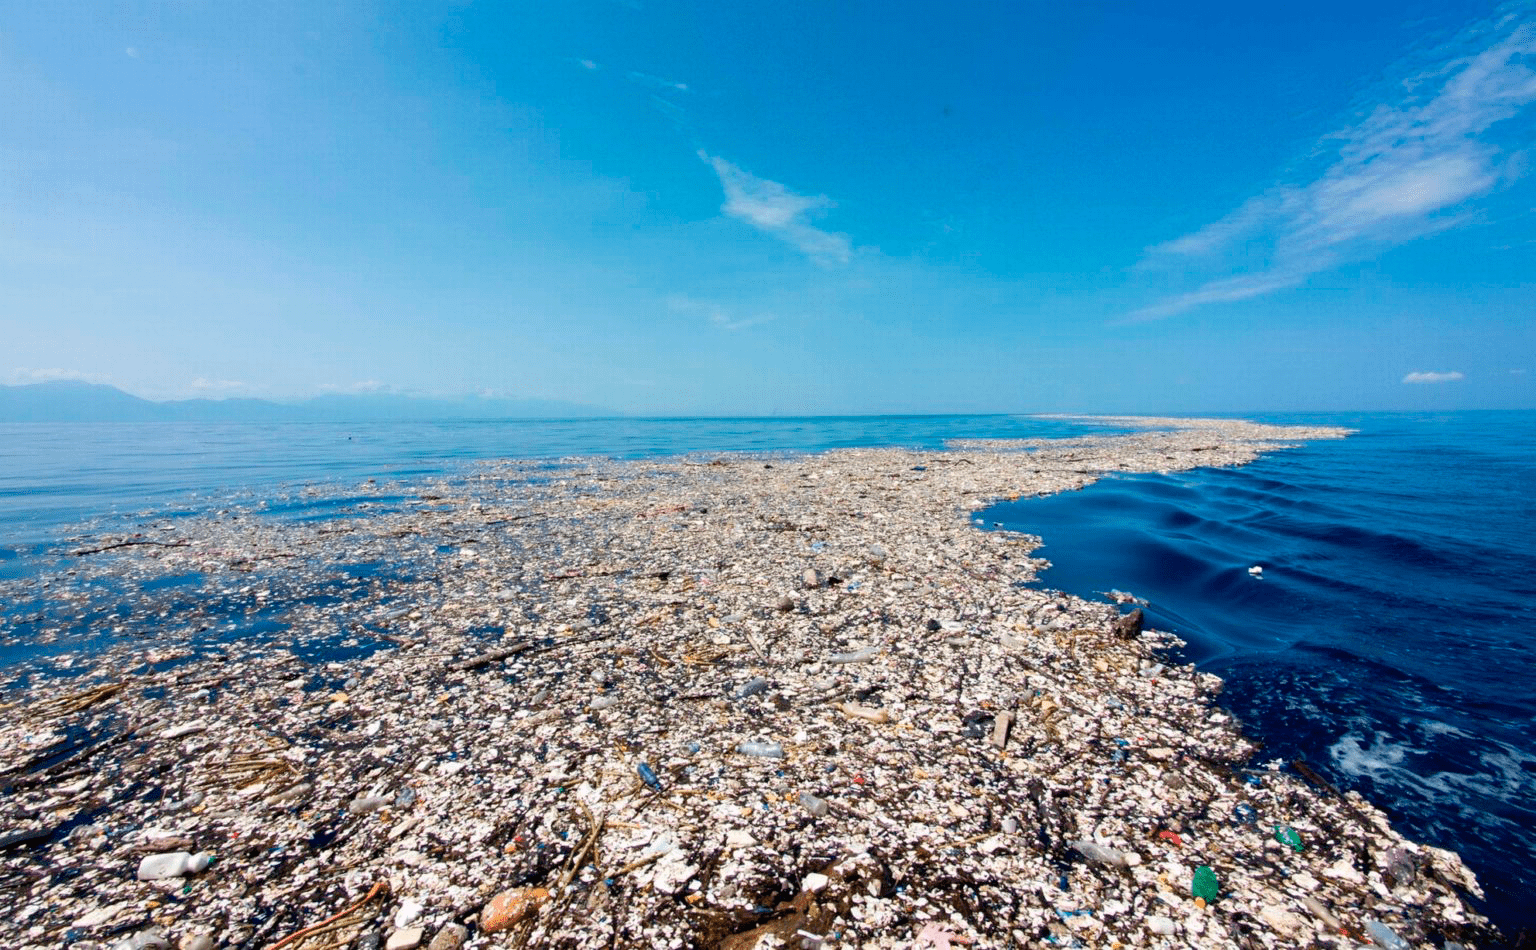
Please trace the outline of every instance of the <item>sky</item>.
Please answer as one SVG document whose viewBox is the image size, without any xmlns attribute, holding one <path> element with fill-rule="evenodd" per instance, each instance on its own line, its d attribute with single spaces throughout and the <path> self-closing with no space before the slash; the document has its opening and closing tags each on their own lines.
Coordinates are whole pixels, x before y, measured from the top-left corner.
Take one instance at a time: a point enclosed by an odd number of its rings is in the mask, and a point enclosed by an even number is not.
<svg viewBox="0 0 1536 950">
<path fill-rule="evenodd" d="M 561 399 L 639 415 L 743 415 L 893 412 L 1201 412 L 1536 408 L 1536 0 L 1521 2 L 902 2 L 715 4 L 598 0 L 506 4 L 405 2 L 101 2 L 8 5 L 0 22 L 0 383 L 84 378 L 153 399 L 381 392 Z"/>
</svg>

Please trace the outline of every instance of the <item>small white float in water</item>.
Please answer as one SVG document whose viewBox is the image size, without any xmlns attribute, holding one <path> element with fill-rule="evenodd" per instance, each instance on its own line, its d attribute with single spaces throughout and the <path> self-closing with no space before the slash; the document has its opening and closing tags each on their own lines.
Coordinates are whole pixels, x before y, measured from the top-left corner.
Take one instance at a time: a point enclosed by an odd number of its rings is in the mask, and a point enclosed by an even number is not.
<svg viewBox="0 0 1536 950">
<path fill-rule="evenodd" d="M 1254 576 L 1261 576 L 1263 573 L 1263 567 L 1255 565 L 1249 568 L 1248 573 Z"/>
</svg>

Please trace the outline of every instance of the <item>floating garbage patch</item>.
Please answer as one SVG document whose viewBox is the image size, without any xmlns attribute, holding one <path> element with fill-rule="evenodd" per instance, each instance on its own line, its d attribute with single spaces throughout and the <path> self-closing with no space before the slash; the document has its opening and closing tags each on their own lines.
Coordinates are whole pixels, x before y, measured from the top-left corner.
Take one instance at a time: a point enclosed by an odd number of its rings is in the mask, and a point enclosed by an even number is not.
<svg viewBox="0 0 1536 950">
<path fill-rule="evenodd" d="M 1344 431 L 1185 421 L 1127 436 L 955 444 L 946 452 L 856 448 L 800 457 L 738 455 L 633 461 L 572 459 L 532 480 L 521 462 L 359 489 L 347 505 L 320 499 L 302 518 L 238 507 L 71 542 L 36 577 L 0 581 L 0 643 L 57 645 L 7 668 L 0 726 L 0 945 L 79 948 L 604 947 L 1103 947 L 1476 946 L 1496 939 L 1467 902 L 1479 886 L 1456 855 L 1401 839 L 1378 809 L 1304 769 L 1264 761 L 1214 700 L 1222 682 L 1175 661 L 1173 636 L 1142 628 L 1140 614 L 1035 589 L 1037 537 L 976 529 L 971 513 L 999 499 L 1081 488 L 1103 473 L 1236 465 L 1303 439 L 1342 437 Z"/>
</svg>

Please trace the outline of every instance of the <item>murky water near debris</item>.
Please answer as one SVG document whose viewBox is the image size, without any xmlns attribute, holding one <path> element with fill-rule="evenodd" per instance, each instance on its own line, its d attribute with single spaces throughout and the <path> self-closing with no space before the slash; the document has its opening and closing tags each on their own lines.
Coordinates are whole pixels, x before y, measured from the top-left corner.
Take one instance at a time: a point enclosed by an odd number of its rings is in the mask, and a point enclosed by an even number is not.
<svg viewBox="0 0 1536 950">
<path fill-rule="evenodd" d="M 1189 658 L 1228 681 L 1224 701 L 1267 746 L 1261 757 L 1304 758 L 1330 778 L 1388 809 L 1406 833 L 1461 852 L 1489 889 L 1490 914 L 1511 933 L 1536 922 L 1527 898 L 1536 891 L 1536 698 L 1536 547 L 1536 412 L 1331 416 L 1318 420 L 1358 428 L 1360 434 L 1269 456 L 1243 468 L 1110 478 L 1079 492 L 995 507 L 983 517 L 1045 538 L 1043 585 L 1093 598 L 1114 587 L 1146 599 L 1152 624 L 1187 639 Z"/>
<path fill-rule="evenodd" d="M 25 547 L 52 540 L 73 521 L 153 513 L 168 518 L 201 512 L 214 505 L 265 501 L 270 510 L 296 513 L 305 501 L 290 490 L 310 484 L 377 478 L 399 479 L 450 471 L 476 459 L 542 459 L 594 455 L 618 458 L 639 458 L 712 451 L 803 452 L 858 446 L 940 447 L 949 438 L 1021 438 L 1066 436 L 1113 430 L 1076 421 L 1000 415 L 858 417 L 540 420 L 332 424 L 0 424 L 0 573 L 20 571 Z M 344 505 L 347 499 L 330 496 L 327 505 Z"/>
<path fill-rule="evenodd" d="M 1072 420 L 993 415 L 863 417 L 544 420 L 341 424 L 0 424 L 0 586 L 0 672 L 17 663 L 107 643 L 116 638 L 174 635 L 213 647 L 232 640 L 287 635 L 291 608 L 316 598 L 344 600 L 370 609 L 419 593 L 413 572 L 422 566 L 393 563 L 328 565 L 325 575 L 286 589 L 280 571 L 274 588 L 261 576 L 248 585 L 208 590 L 196 572 L 128 579 L 105 572 L 59 590 L 28 586 L 27 581 L 76 561 L 103 537 L 135 538 L 145 546 L 186 518 L 229 517 L 316 524 L 391 514 L 426 503 L 417 493 L 426 477 L 470 471 L 477 462 L 507 458 L 532 460 L 518 474 L 530 483 L 560 471 L 562 457 L 599 456 L 628 459 L 715 452 L 811 452 L 844 447 L 881 445 L 939 449 L 950 439 L 1064 437 L 1121 430 Z M 343 630 L 331 648 L 337 659 L 368 646 Z M 59 675 L 51 667 L 29 675 Z"/>
</svg>

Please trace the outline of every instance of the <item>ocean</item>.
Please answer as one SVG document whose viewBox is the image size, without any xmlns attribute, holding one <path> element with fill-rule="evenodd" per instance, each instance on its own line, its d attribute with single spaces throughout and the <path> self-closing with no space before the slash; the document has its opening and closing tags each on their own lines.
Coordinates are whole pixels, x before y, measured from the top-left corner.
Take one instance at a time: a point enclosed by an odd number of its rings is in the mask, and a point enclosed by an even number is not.
<svg viewBox="0 0 1536 950">
<path fill-rule="evenodd" d="M 1486 911 L 1511 937 L 1536 919 L 1536 694 L 1536 412 L 1249 417 L 1271 422 L 1321 422 L 1360 430 L 1346 440 L 1313 442 L 1240 468 L 1111 477 L 1077 492 L 996 506 L 978 515 L 991 525 L 1041 535 L 1044 586 L 1092 598 L 1117 589 L 1145 600 L 1148 625 L 1175 632 L 1188 642 L 1184 659 L 1226 679 L 1223 702 L 1264 745 L 1259 759 L 1305 760 L 1340 789 L 1356 789 L 1389 812 L 1398 828 L 1418 840 L 1461 852 L 1488 892 Z"/>
<path fill-rule="evenodd" d="M 1223 701 L 1263 746 L 1260 759 L 1305 760 L 1338 787 L 1357 790 L 1384 808 L 1408 836 L 1462 853 L 1489 891 L 1485 911 L 1511 935 L 1536 921 L 1526 899 L 1536 886 L 1536 667 L 1536 412 L 1247 416 L 1262 422 L 1347 425 L 1359 434 L 1272 454 L 1244 468 L 1109 477 L 1079 492 L 994 506 L 977 514 L 984 526 L 1041 534 L 1050 566 L 1039 584 L 1095 599 L 1120 590 L 1145 600 L 1150 624 L 1187 640 L 1183 658 L 1227 680 Z M 14 594 L 62 564 L 68 538 L 123 532 L 224 508 L 246 508 L 290 518 L 354 517 L 380 498 L 367 479 L 402 484 L 498 458 L 634 457 L 736 451 L 778 453 L 873 445 L 940 448 L 947 439 L 1060 437 L 1119 430 L 1080 421 L 1013 416 L 906 416 L 785 419 L 639 419 L 381 424 L 0 424 L 0 583 Z M 110 591 L 99 592 L 100 605 L 51 614 L 46 590 L 0 603 L 0 684 L 12 682 L 27 661 L 103 641 L 115 624 Z M 45 645 L 30 642 L 29 631 L 46 622 L 70 630 Z M 199 617 L 217 612 L 217 605 L 196 604 Z"/>
</svg>

